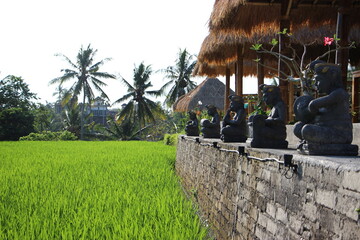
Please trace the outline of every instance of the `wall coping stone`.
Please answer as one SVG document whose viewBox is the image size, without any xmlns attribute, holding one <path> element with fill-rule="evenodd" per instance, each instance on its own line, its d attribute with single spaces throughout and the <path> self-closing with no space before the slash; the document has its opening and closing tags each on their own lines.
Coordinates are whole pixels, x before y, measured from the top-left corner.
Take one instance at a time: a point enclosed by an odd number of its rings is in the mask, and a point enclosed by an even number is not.
<svg viewBox="0 0 360 240">
<path fill-rule="evenodd" d="M 196 137 L 181 135 L 180 138 L 184 138 L 193 141 L 199 137 L 200 143 L 211 144 L 216 141 L 218 147 L 223 148 L 229 150 L 237 150 L 239 146 L 245 147 L 245 152 L 250 156 L 252 152 L 256 153 L 260 153 L 269 155 L 268 157 L 282 158 L 283 154 L 288 154 L 293 155 L 293 163 L 300 162 L 305 163 L 316 166 L 321 166 L 326 168 L 330 168 L 334 169 L 338 171 L 348 171 L 350 170 L 356 172 L 360 172 L 360 156 L 335 156 L 309 155 L 305 155 L 299 154 L 293 146 L 287 149 L 278 149 L 256 148 L 247 147 L 246 143 L 225 143 L 220 139 L 204 138 L 200 136 Z"/>
</svg>

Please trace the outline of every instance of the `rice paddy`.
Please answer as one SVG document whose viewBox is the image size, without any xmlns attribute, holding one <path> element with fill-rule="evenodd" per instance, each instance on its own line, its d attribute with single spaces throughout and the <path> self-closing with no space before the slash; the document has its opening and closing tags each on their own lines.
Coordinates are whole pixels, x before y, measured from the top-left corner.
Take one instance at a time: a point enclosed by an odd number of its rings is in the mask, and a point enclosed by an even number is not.
<svg viewBox="0 0 360 240">
<path fill-rule="evenodd" d="M 206 239 L 208 230 L 202 226 L 191 202 L 184 197 L 173 169 L 173 164 L 175 160 L 175 148 L 161 143 L 141 142 L 0 142 L 0 239 L 139 239 Z"/>
</svg>

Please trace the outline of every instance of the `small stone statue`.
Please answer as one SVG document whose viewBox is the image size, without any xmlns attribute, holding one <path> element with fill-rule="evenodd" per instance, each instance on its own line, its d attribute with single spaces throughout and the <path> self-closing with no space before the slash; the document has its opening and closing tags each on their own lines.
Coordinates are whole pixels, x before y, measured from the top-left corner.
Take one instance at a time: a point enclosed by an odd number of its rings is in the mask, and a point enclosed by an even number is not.
<svg viewBox="0 0 360 240">
<path fill-rule="evenodd" d="M 191 111 L 188 112 L 190 120 L 189 122 L 188 120 L 186 127 L 185 126 L 185 131 L 187 136 L 199 136 L 199 129 L 198 120 L 195 112 Z"/>
<path fill-rule="evenodd" d="M 261 148 L 267 148 L 286 149 L 288 146 L 288 142 L 284 139 L 286 139 L 286 128 L 285 124 L 286 118 L 286 106 L 281 97 L 280 88 L 276 86 L 262 84 L 259 87 L 263 94 L 263 99 L 266 105 L 273 108 L 268 116 L 264 115 L 256 115 L 250 116 L 248 121 L 249 129 L 249 138 L 250 138 L 247 142 L 250 147 Z"/>
<path fill-rule="evenodd" d="M 208 119 L 202 119 L 201 122 L 202 129 L 201 130 L 202 133 L 204 138 L 220 138 L 220 117 L 215 106 L 211 105 L 206 105 L 207 111 L 209 116 L 210 115 L 212 118 L 210 122 Z"/>
<path fill-rule="evenodd" d="M 318 92 L 321 97 L 314 99 L 310 96 L 305 95 L 300 97 L 295 101 L 294 107 L 295 117 L 299 120 L 294 127 L 294 133 L 301 141 L 297 148 L 299 153 L 311 155 L 358 155 L 358 145 L 351 145 L 352 139 L 352 126 L 351 117 L 349 111 L 349 94 L 342 88 L 341 70 L 338 65 L 318 61 L 310 64 L 310 68 L 315 72 L 315 83 Z"/>
<path fill-rule="evenodd" d="M 223 119 L 223 127 L 221 130 L 221 139 L 225 142 L 245 142 L 247 138 L 246 133 L 247 135 L 246 113 L 244 107 L 244 102 L 242 97 L 235 95 L 229 96 L 230 102 L 230 106 L 225 115 Z M 232 115 L 235 113 L 233 117 Z"/>
</svg>

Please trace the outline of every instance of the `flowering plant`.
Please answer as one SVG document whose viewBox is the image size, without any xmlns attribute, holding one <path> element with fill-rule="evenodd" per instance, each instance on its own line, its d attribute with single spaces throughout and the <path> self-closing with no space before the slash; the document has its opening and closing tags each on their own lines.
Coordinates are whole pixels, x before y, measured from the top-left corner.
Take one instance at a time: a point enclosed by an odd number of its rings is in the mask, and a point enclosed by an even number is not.
<svg viewBox="0 0 360 240">
<path fill-rule="evenodd" d="M 274 78 L 285 81 L 300 82 L 302 91 L 307 95 L 311 95 L 314 90 L 314 82 L 312 70 L 310 69 L 309 64 L 304 67 L 304 62 L 305 56 L 307 52 L 307 47 L 315 43 L 313 42 L 306 44 L 302 44 L 303 50 L 301 57 L 298 56 L 298 52 L 289 44 L 287 46 L 290 50 L 290 54 L 286 55 L 273 50 L 278 46 L 279 42 L 278 40 L 274 38 L 269 43 L 271 47 L 270 49 L 265 49 L 261 43 L 257 43 L 252 45 L 251 49 L 261 53 L 269 54 L 274 56 L 282 62 L 287 69 L 286 74 L 283 70 L 279 72 L 286 78 L 281 78 L 279 75 Z M 327 52 L 318 57 L 313 61 L 328 57 L 327 62 L 331 61 L 330 60 L 330 54 L 338 50 L 344 49 L 355 48 L 355 42 L 350 43 L 348 46 L 341 46 L 337 43 L 340 39 L 335 34 L 332 38 L 328 37 L 324 37 L 324 45 L 329 47 Z M 292 34 L 287 32 L 286 27 L 283 31 L 278 33 L 280 35 L 286 35 L 287 37 L 294 38 Z M 276 71 L 278 70 L 260 63 L 260 59 L 255 59 L 259 64 L 269 69 Z M 331 46 L 335 42 L 335 46 L 332 50 Z M 301 42 L 298 39 L 297 42 Z"/>
</svg>

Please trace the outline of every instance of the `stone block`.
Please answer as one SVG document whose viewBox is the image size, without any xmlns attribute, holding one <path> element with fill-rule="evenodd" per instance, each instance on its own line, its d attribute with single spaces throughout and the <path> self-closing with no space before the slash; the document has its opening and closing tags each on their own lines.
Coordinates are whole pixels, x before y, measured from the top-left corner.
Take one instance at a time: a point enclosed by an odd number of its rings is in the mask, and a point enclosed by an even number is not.
<svg viewBox="0 0 360 240">
<path fill-rule="evenodd" d="M 359 215 L 355 210 L 355 209 L 360 207 L 360 199 L 358 199 L 345 195 L 337 193 L 337 200 L 335 208 L 335 210 L 345 215 L 349 218 L 355 221 L 358 221 Z"/>
<path fill-rule="evenodd" d="M 360 172 L 349 171 L 345 171 L 344 174 L 343 178 L 342 185 L 345 189 L 348 189 L 360 193 Z"/>
<path fill-rule="evenodd" d="M 291 230 L 295 232 L 296 234 L 300 234 L 301 230 L 302 230 L 303 222 L 298 219 L 300 217 L 297 215 L 289 215 L 289 223 L 287 224 Z"/>
<path fill-rule="evenodd" d="M 276 217 L 276 207 L 273 203 L 269 202 L 268 201 L 266 208 L 266 213 L 270 215 L 269 216 L 273 218 L 274 220 Z"/>
<path fill-rule="evenodd" d="M 331 209 L 333 209 L 335 208 L 336 200 L 336 195 L 334 191 L 329 191 L 321 189 L 317 189 L 316 193 L 315 194 L 315 201 L 319 204 L 327 207 Z"/>
<path fill-rule="evenodd" d="M 285 224 L 289 223 L 288 222 L 288 215 L 285 209 L 279 206 L 278 207 L 276 213 L 276 219 Z"/>
<path fill-rule="evenodd" d="M 314 203 L 305 203 L 303 206 L 303 210 L 302 212 L 306 219 L 308 219 L 313 222 L 315 222 L 318 218 L 319 217 L 318 208 Z"/>
</svg>

